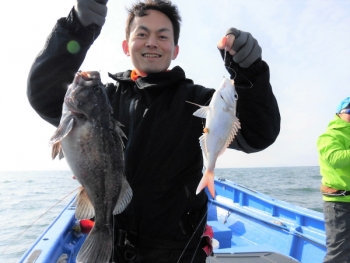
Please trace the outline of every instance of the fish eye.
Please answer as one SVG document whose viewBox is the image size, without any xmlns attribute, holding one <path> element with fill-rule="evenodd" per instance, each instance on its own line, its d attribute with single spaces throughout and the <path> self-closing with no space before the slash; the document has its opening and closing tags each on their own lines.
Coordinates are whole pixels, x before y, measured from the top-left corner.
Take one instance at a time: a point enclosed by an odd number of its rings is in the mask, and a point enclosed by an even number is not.
<svg viewBox="0 0 350 263">
<path fill-rule="evenodd" d="M 100 94 L 102 93 L 102 92 L 99 86 L 94 86 L 93 89 L 94 91 Z"/>
</svg>

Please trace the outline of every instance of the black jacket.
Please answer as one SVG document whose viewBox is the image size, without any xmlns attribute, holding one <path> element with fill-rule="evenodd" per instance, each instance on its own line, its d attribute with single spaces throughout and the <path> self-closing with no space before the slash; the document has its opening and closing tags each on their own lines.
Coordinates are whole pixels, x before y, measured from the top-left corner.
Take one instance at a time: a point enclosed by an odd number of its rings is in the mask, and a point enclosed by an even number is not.
<svg viewBox="0 0 350 263">
<path fill-rule="evenodd" d="M 204 120 L 192 115 L 197 107 L 185 101 L 189 101 L 202 105 L 208 104 L 215 90 L 194 84 L 192 80 L 186 78 L 184 71 L 178 66 L 169 71 L 152 74 L 134 81 L 130 80 L 130 71 L 109 76 L 116 82 L 105 85 L 107 90 L 114 113 L 114 117 L 124 125 L 123 129 L 128 139 L 125 142 L 125 172 L 133 190 L 134 195 L 131 203 L 125 211 L 116 217 L 117 228 L 135 232 L 141 237 L 154 238 L 158 240 L 188 240 L 206 212 L 207 198 L 203 190 L 199 195 L 195 195 L 195 191 L 202 174 L 203 163 L 199 140 L 202 133 Z M 83 28 L 76 20 L 72 11 L 67 18 L 60 18 L 48 39 L 44 48 L 36 58 L 29 74 L 27 92 L 30 103 L 42 118 L 54 125 L 58 126 L 60 120 L 63 101 L 67 87 L 73 79 L 84 59 L 87 51 L 100 32 L 100 28 Z M 269 82 L 269 70 L 265 61 L 259 60 L 247 69 L 236 68 L 239 73 L 235 81 L 238 86 L 249 78 L 253 85 L 250 89 L 237 89 L 239 97 L 237 110 L 242 129 L 230 147 L 249 153 L 263 150 L 274 142 L 279 132 L 280 118 L 278 107 Z M 80 47 L 79 53 L 72 53 L 67 50 L 67 44 L 71 41 L 76 41 Z M 205 219 L 196 236 L 198 241 L 205 223 Z"/>
</svg>

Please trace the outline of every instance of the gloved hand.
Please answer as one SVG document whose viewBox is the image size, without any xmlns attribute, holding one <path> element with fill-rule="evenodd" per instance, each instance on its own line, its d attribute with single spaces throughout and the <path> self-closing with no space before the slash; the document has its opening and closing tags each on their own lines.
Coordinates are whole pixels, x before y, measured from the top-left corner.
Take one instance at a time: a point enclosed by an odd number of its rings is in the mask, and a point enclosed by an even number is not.
<svg viewBox="0 0 350 263">
<path fill-rule="evenodd" d="M 247 68 L 259 58 L 261 58 L 262 50 L 257 41 L 250 33 L 238 30 L 235 28 L 230 28 L 227 32 L 226 36 L 221 40 L 220 40 L 217 47 L 221 50 L 226 49 L 224 50 L 229 52 L 226 56 L 225 66 L 227 61 L 232 60 L 236 63 L 243 68 Z"/>
<path fill-rule="evenodd" d="M 107 5 L 108 0 L 76 0 L 76 3 L 74 7 L 75 13 L 76 14 L 79 21 L 84 27 L 94 24 L 101 27 L 104 25 L 106 16 L 107 14 L 107 8 L 106 3 Z"/>
</svg>

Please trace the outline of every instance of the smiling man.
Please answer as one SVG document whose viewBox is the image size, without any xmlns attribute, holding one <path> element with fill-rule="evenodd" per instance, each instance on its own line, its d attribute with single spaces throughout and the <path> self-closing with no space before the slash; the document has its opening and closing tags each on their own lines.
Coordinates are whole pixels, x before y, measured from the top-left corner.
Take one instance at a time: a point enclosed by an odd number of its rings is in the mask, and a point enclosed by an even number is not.
<svg viewBox="0 0 350 263">
<path fill-rule="evenodd" d="M 158 11 L 152 10 L 148 10 L 146 15 L 139 17 L 135 17 L 132 22 L 127 36 L 127 40 L 123 40 L 123 47 L 124 53 L 128 56 L 130 56 L 136 72 L 140 76 L 145 76 L 150 73 L 155 73 L 165 71 L 167 70 L 172 60 L 176 59 L 179 51 L 179 45 L 175 45 L 173 25 L 166 15 Z"/>
<path fill-rule="evenodd" d="M 125 211 L 115 217 L 114 231 L 115 248 L 111 260 L 117 262 L 192 262 L 205 263 L 208 244 L 202 237 L 206 227 L 207 202 L 208 198 L 204 191 L 196 195 L 196 189 L 202 176 L 203 162 L 199 139 L 202 134 L 203 126 L 202 119 L 192 116 L 197 107 L 185 101 L 203 105 L 208 105 L 215 90 L 198 85 L 186 77 L 184 70 L 178 66 L 170 69 L 170 63 L 179 55 L 180 16 L 177 7 L 169 1 L 155 0 L 147 0 L 138 2 L 128 9 L 128 18 L 126 24 L 126 38 L 122 44 L 124 53 L 130 57 L 134 68 L 115 74 L 108 74 L 114 82 L 105 85 L 113 111 L 113 116 L 124 125 L 122 129 L 128 138 L 124 140 L 125 146 L 125 173 L 133 191 L 133 199 Z M 43 49 L 36 58 L 29 74 L 27 94 L 31 105 L 43 119 L 56 126 L 60 122 L 63 100 L 67 86 L 73 79 L 94 40 L 99 35 L 107 13 L 106 0 L 77 0 L 76 5 L 66 18 L 59 19 Z M 237 105 L 237 113 L 241 123 L 241 127 L 234 141 L 229 147 L 247 153 L 259 152 L 271 145 L 279 134 L 280 118 L 278 106 L 269 81 L 269 67 L 261 57 L 261 48 L 256 39 L 249 33 L 231 27 L 220 39 L 213 39 L 213 45 L 217 46 L 228 70 L 235 82 L 239 99 Z M 73 42 L 79 44 L 80 49 L 73 52 L 66 45 Z M 207 71 L 203 74 L 210 74 L 210 64 Z M 204 55 L 201 63 L 207 63 Z"/>
</svg>

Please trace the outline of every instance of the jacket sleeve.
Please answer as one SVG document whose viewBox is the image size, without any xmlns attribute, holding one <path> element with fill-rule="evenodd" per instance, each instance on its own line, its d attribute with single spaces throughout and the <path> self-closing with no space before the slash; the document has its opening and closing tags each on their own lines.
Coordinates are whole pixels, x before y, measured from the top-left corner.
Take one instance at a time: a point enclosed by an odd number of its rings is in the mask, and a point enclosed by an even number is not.
<svg viewBox="0 0 350 263">
<path fill-rule="evenodd" d="M 233 62 L 231 65 L 234 71 L 235 75 L 230 77 L 235 79 L 236 90 L 238 94 L 237 109 L 237 117 L 240 119 L 241 127 L 236 137 L 229 147 L 235 149 L 248 153 L 252 153 L 260 151 L 271 145 L 276 139 L 280 130 L 280 114 L 277 102 L 272 90 L 270 83 L 269 67 L 265 61 L 259 59 L 247 68 L 242 68 L 237 64 Z"/>
<path fill-rule="evenodd" d="M 336 138 L 335 134 L 333 135 L 326 132 L 319 137 L 317 141 L 317 145 L 319 156 L 323 162 L 334 169 L 341 169 L 345 167 L 349 166 L 350 154 L 350 150 L 345 148 L 344 143 L 338 138 Z"/>
<path fill-rule="evenodd" d="M 30 70 L 27 82 L 27 95 L 29 102 L 34 109 L 42 118 L 57 127 L 61 116 L 63 100 L 68 86 L 72 81 L 76 72 L 78 71 L 84 59 L 89 48 L 100 33 L 101 28 L 95 27 L 82 27 L 75 16 L 73 8 L 67 18 L 62 18 L 58 20 L 50 35 L 49 35 L 43 48 L 36 58 Z"/>
</svg>

